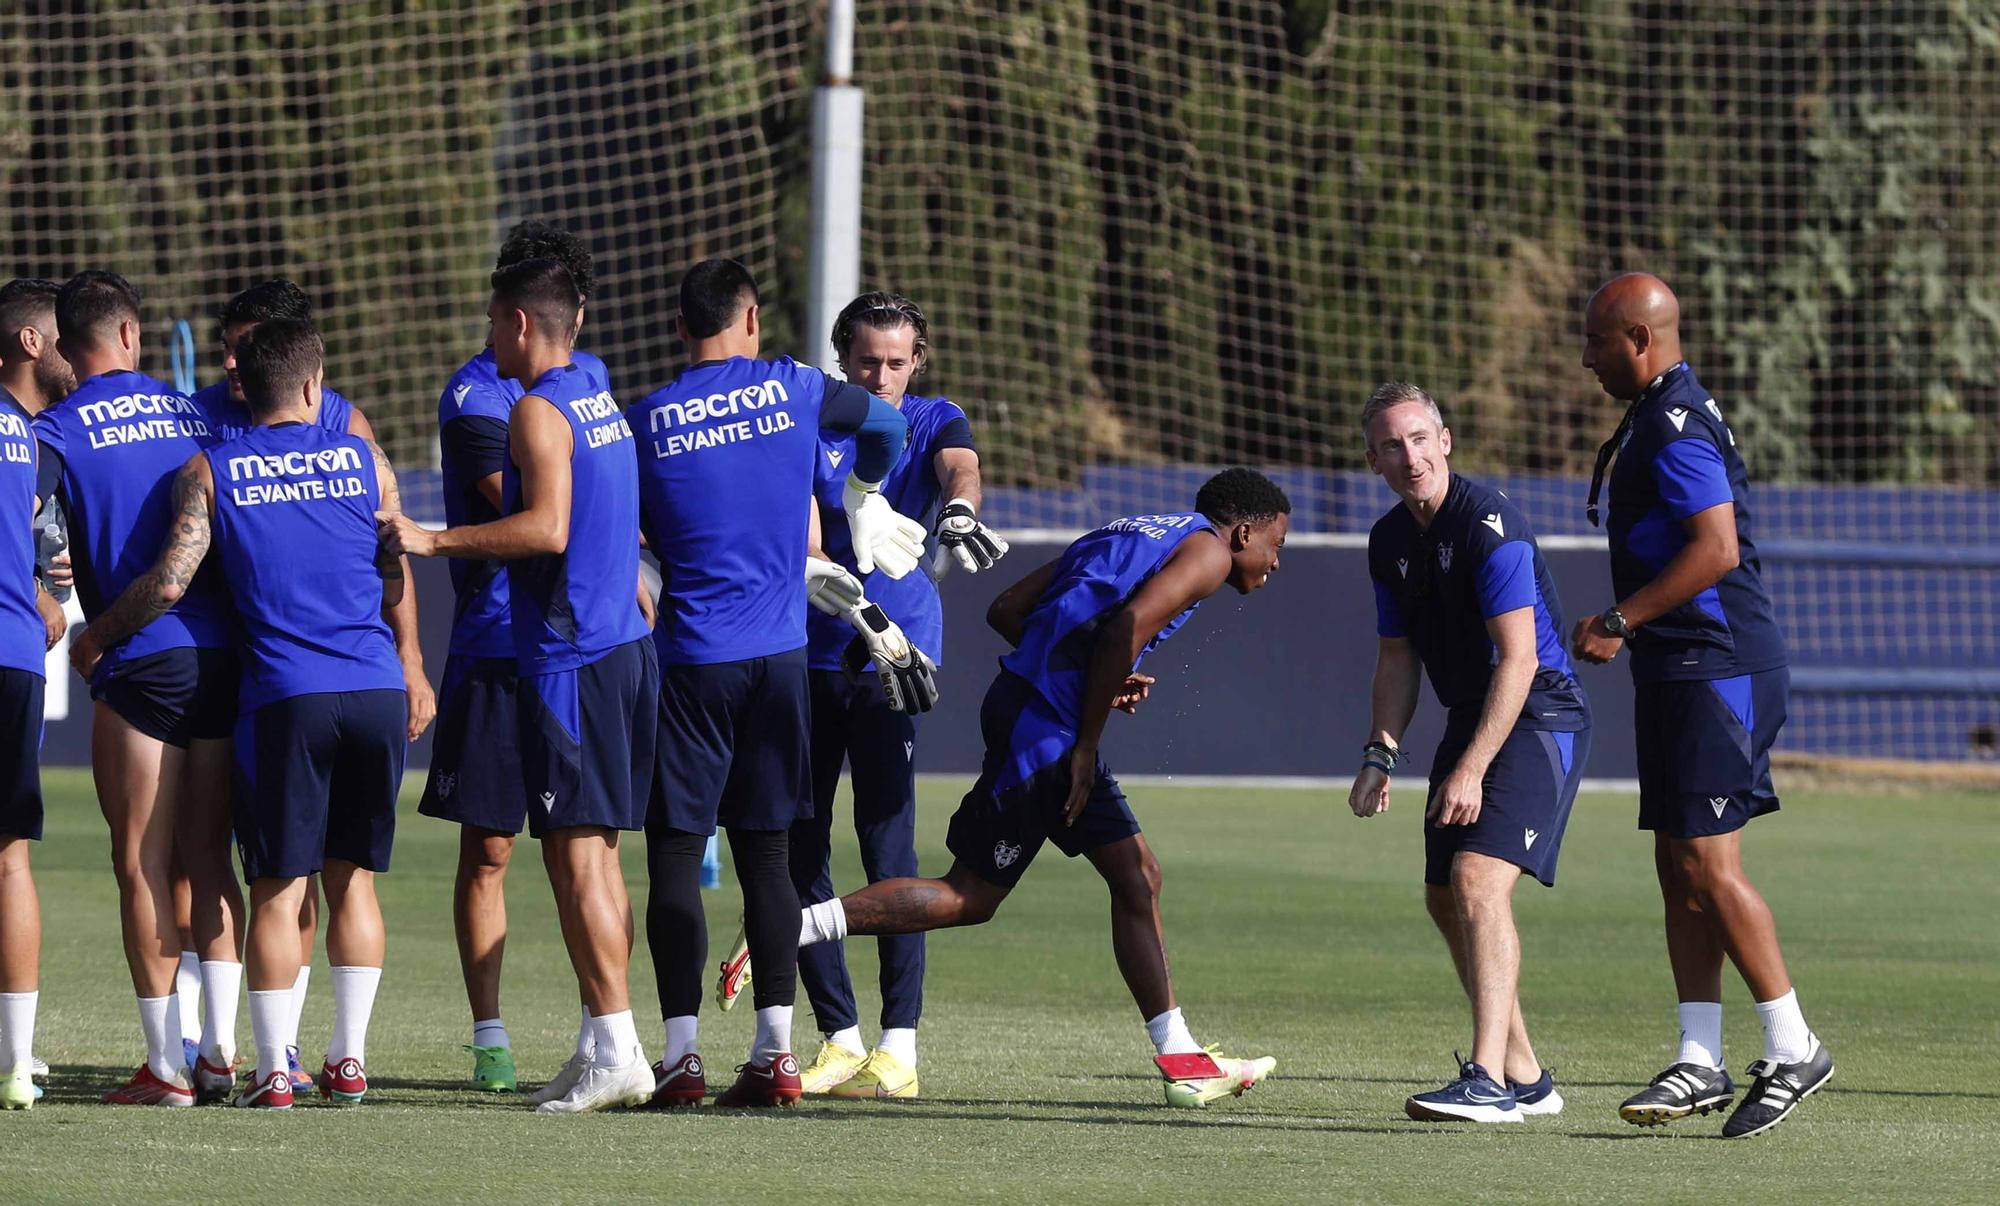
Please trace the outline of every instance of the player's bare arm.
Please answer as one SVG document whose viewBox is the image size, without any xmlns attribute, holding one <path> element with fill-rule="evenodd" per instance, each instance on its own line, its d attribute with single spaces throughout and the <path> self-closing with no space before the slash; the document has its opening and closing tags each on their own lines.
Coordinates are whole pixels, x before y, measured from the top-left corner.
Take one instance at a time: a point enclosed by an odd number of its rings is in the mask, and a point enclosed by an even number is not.
<svg viewBox="0 0 2000 1206">
<path fill-rule="evenodd" d="M 1477 820 L 1483 803 L 1483 781 L 1491 762 L 1519 719 L 1539 667 L 1533 607 L 1522 607 L 1487 619 L 1486 628 L 1498 655 L 1474 735 L 1453 771 L 1433 797 L 1427 815 L 1437 815 L 1439 825 L 1469 825 Z"/>
<path fill-rule="evenodd" d="M 206 454 L 195 454 L 174 478 L 171 496 L 174 520 L 155 566 L 132 582 L 111 607 L 90 624 L 71 647 L 71 663 L 88 680 L 105 649 L 126 639 L 169 610 L 185 593 L 210 548 L 214 500 L 212 476 Z"/>
<path fill-rule="evenodd" d="M 431 532 L 405 515 L 377 515 L 386 547 L 413 556 L 446 556 L 466 559 L 513 560 L 565 551 L 568 545 L 570 512 L 573 438 L 569 425 L 548 399 L 528 394 L 517 403 L 510 422 L 510 455 L 521 473 L 521 509 L 496 521 Z"/>
<path fill-rule="evenodd" d="M 1052 559 L 1000 593 L 989 606 L 986 618 L 989 627 L 1004 638 L 1011 647 L 1018 647 L 1029 615 L 1053 579 L 1058 562 Z"/>
<path fill-rule="evenodd" d="M 983 504 L 982 476 L 977 452 L 971 448 L 954 447 L 939 450 L 935 455 L 933 465 L 935 474 L 940 484 L 940 497 L 949 500 L 964 500 L 976 509 Z"/>
<path fill-rule="evenodd" d="M 1381 764 L 1394 765 L 1386 757 L 1376 756 L 1372 746 L 1379 745 L 1392 753 L 1400 753 L 1403 737 L 1417 707 L 1421 665 L 1413 647 L 1407 637 L 1379 637 L 1377 661 L 1371 687 L 1371 725 L 1370 754 L 1357 774 L 1349 796 L 1350 810 L 1358 817 L 1366 818 L 1387 811 L 1390 803 L 1391 771 Z"/>
<path fill-rule="evenodd" d="M 1740 563 L 1734 504 L 1724 502 L 1688 517 L 1682 524 L 1689 540 L 1655 579 L 1615 606 L 1634 630 L 1681 606 L 1717 583 Z M 1608 632 L 1600 614 L 1580 619 L 1573 629 L 1572 651 L 1587 662 L 1601 664 L 1615 659 L 1624 641 Z"/>
<path fill-rule="evenodd" d="M 381 546 L 377 553 L 376 568 L 383 581 L 383 605 L 385 618 L 402 598 L 408 575 L 407 558 Z M 401 516 L 400 494 L 392 466 L 382 449 L 371 439 L 364 437 L 374 461 L 380 497 L 381 514 Z"/>
</svg>

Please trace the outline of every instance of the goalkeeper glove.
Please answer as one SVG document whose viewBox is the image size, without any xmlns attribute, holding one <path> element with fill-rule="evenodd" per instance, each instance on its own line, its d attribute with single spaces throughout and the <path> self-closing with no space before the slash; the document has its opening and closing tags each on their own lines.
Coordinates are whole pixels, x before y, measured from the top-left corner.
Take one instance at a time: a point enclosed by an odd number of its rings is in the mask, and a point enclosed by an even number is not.
<svg viewBox="0 0 2000 1206">
<path fill-rule="evenodd" d="M 925 532 L 921 525 L 897 513 L 879 493 L 880 483 L 868 483 L 851 474 L 843 490 L 842 501 L 852 540 L 857 567 L 862 575 L 879 570 L 892 579 L 900 579 L 916 568 L 923 556 Z"/>
<path fill-rule="evenodd" d="M 851 682 L 859 682 L 868 662 L 873 660 L 884 696 L 892 709 L 911 714 L 928 711 L 938 702 L 934 662 L 907 640 L 903 632 L 876 604 L 865 603 L 847 613 L 847 619 L 859 632 L 843 654 L 843 668 Z"/>
<path fill-rule="evenodd" d="M 805 579 L 809 604 L 827 616 L 844 617 L 850 611 L 863 605 L 865 601 L 861 582 L 840 565 L 832 561 L 816 557 L 808 557 L 805 564 Z"/>
<path fill-rule="evenodd" d="M 934 580 L 942 580 L 952 558 L 969 574 L 990 568 L 1009 551 L 1009 544 L 991 529 L 978 521 L 974 505 L 965 499 L 954 499 L 943 508 L 939 516 L 935 532 L 938 546 L 928 571 Z"/>
</svg>

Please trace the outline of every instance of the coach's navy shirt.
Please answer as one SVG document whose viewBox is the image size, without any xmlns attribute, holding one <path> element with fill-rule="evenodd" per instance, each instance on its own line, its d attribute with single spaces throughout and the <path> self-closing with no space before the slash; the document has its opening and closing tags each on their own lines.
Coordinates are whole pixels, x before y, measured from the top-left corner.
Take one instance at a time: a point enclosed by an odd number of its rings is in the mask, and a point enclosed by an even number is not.
<svg viewBox="0 0 2000 1206">
<path fill-rule="evenodd" d="M 1635 682 L 1718 679 L 1785 666 L 1788 653 L 1761 575 L 1753 534 L 1746 472 L 1720 408 L 1684 362 L 1657 377 L 1632 405 L 1630 429 L 1609 477 L 1609 535 L 1614 592 L 1624 600 L 1654 579 L 1687 543 L 1683 520 L 1715 506 L 1733 503 L 1740 564 L 1688 602 L 1643 626 L 1628 640 Z"/>
<path fill-rule="evenodd" d="M 1445 500 L 1426 530 L 1407 507 L 1399 504 L 1374 525 L 1369 539 L 1369 564 L 1377 601 L 1378 635 L 1409 640 L 1426 670 L 1441 705 L 1454 713 L 1467 709 L 1475 716 L 1484 703 L 1499 654 L 1485 626 L 1489 619 L 1523 608 L 1534 608 L 1538 668 L 1516 729 L 1574 732 L 1589 726 L 1588 704 L 1564 645 L 1563 616 L 1555 586 L 1524 516 L 1503 494 L 1457 472 L 1450 473 Z"/>
</svg>

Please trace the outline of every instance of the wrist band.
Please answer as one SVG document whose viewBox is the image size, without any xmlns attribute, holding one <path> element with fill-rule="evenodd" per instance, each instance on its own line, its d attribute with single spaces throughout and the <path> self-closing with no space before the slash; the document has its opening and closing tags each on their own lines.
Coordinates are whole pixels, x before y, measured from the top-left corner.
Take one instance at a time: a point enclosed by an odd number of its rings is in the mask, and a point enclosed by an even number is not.
<svg viewBox="0 0 2000 1206">
<path fill-rule="evenodd" d="M 1393 766 L 1375 757 L 1371 756 L 1364 759 L 1363 767 L 1377 769 L 1386 775 L 1392 773 Z"/>
<path fill-rule="evenodd" d="M 1370 741 L 1364 747 L 1364 758 L 1378 756 L 1388 764 L 1381 768 L 1386 772 L 1391 770 L 1402 758 L 1402 751 L 1379 741 Z"/>
</svg>

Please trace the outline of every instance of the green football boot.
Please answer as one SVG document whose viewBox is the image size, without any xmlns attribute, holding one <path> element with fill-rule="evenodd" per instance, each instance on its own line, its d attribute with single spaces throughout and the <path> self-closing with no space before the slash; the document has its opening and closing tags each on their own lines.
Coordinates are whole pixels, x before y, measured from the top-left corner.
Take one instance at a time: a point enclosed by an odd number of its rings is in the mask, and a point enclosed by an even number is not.
<svg viewBox="0 0 2000 1206">
<path fill-rule="evenodd" d="M 498 1093 L 511 1093 L 517 1090 L 517 1075 L 515 1059 L 511 1047 L 467 1045 L 464 1049 L 474 1054 L 473 1084 L 476 1089 Z"/>
</svg>

